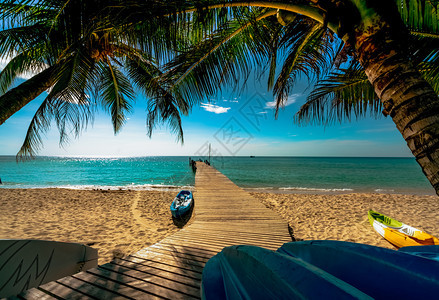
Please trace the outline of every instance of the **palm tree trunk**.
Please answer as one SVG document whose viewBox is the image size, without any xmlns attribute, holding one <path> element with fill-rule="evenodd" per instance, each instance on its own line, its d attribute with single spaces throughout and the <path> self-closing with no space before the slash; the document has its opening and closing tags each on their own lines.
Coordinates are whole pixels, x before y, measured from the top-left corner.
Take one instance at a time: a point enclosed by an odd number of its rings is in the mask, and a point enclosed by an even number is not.
<svg viewBox="0 0 439 300">
<path fill-rule="evenodd" d="M 355 49 L 359 60 L 364 68 L 369 80 L 373 84 L 375 91 L 384 105 L 384 114 L 390 116 L 393 120 L 429 181 L 439 196 L 439 98 L 431 87 L 411 64 L 409 59 L 405 54 L 403 42 L 401 38 L 401 31 L 395 30 L 394 24 L 383 24 L 380 20 L 365 29 L 356 31 Z"/>
<path fill-rule="evenodd" d="M 18 86 L 12 89 L 0 97 L 0 126 L 11 116 L 37 97 L 43 92 L 49 88 L 53 85 L 55 81 L 54 77 L 55 67 L 53 66 L 48 68 L 29 79 L 24 82 Z"/>
</svg>

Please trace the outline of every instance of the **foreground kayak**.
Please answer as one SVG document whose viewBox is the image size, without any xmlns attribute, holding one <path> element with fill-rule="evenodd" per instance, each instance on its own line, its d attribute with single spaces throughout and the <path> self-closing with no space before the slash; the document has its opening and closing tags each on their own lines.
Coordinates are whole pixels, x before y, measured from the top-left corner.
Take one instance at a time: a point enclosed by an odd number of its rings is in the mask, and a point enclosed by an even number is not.
<svg viewBox="0 0 439 300">
<path fill-rule="evenodd" d="M 193 196 L 191 192 L 187 190 L 183 190 L 178 193 L 178 194 L 174 199 L 170 207 L 171 213 L 174 218 L 178 218 L 188 214 L 193 205 Z"/>
<path fill-rule="evenodd" d="M 0 298 L 14 296 L 26 290 L 60 278 L 93 268 L 98 266 L 98 250 L 85 245 L 76 243 L 60 242 L 40 240 L 0 240 Z"/>
<path fill-rule="evenodd" d="M 436 245 L 439 245 L 439 241 L 436 237 L 421 230 L 410 226 L 379 213 L 372 210 L 368 210 L 368 216 L 370 223 L 377 232 L 389 242 L 398 248 L 402 247 L 411 246 Z"/>
<path fill-rule="evenodd" d="M 438 261 L 439 261 L 439 245 L 427 245 L 425 246 L 413 246 L 403 247 L 397 250 L 399 250 L 399 251 L 411 254 L 420 256 Z"/>
<path fill-rule="evenodd" d="M 336 241 L 302 241 L 285 244 L 275 252 L 263 248 L 252 246 L 234 246 L 225 248 L 206 263 L 202 276 L 202 299 L 361 299 L 384 298 L 399 299 L 432 298 L 439 294 L 439 262 L 422 257 L 394 250 L 361 244 Z"/>
<path fill-rule="evenodd" d="M 202 299 L 307 299 L 372 299 L 356 288 L 340 280 L 331 274 L 316 268 L 312 265 L 295 257 L 254 246 L 233 246 L 225 248 L 218 254 L 210 259 L 204 267 L 202 277 Z"/>
</svg>

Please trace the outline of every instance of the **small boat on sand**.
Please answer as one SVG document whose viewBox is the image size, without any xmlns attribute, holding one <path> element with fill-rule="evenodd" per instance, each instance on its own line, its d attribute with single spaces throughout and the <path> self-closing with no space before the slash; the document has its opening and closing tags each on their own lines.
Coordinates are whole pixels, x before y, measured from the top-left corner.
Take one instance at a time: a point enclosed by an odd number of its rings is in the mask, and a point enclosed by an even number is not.
<svg viewBox="0 0 439 300">
<path fill-rule="evenodd" d="M 415 228 L 379 213 L 369 209 L 368 214 L 369 222 L 378 233 L 397 248 L 409 246 L 438 245 L 439 245 L 439 239 L 419 229 Z"/>
<path fill-rule="evenodd" d="M 183 216 L 187 214 L 190 210 L 193 205 L 193 196 L 191 192 L 192 191 L 185 190 L 181 190 L 178 194 L 174 199 L 170 207 L 171 213 L 174 218 L 178 218 Z"/>
</svg>

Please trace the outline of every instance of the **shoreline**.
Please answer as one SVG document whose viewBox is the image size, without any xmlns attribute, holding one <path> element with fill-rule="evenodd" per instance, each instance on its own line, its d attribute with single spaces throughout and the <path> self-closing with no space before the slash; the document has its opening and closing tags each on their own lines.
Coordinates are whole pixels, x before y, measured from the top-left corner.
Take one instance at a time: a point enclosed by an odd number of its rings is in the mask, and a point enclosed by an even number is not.
<svg viewBox="0 0 439 300">
<path fill-rule="evenodd" d="M 112 258 L 132 254 L 169 236 L 180 229 L 174 224 L 169 210 L 169 206 L 176 194 L 172 191 L 106 190 L 86 190 L 58 188 L 37 189 L 0 189 L 0 200 L 3 214 L 0 215 L 0 239 L 39 239 L 83 243 L 99 249 L 99 264 L 110 262 Z M 296 239 L 334 239 L 362 243 L 394 249 L 394 247 L 378 235 L 369 223 L 367 216 L 367 210 L 372 209 L 439 237 L 439 198 L 434 195 L 415 195 L 380 193 L 347 193 L 325 194 L 313 193 L 287 193 L 261 192 L 249 192 L 267 207 L 278 213 L 292 229 Z"/>
<path fill-rule="evenodd" d="M 286 194 L 330 195 L 351 194 L 385 194 L 415 196 L 437 196 L 434 191 L 419 190 L 419 191 L 408 190 L 378 189 L 373 190 L 365 189 L 337 188 L 316 188 L 288 187 L 247 187 L 239 186 L 248 193 L 263 193 Z M 195 186 L 191 185 L 185 185 L 181 186 L 173 185 L 149 184 L 134 186 L 136 185 L 116 186 L 90 185 L 55 186 L 29 186 L 21 187 L 10 185 L 0 185 L 0 190 L 23 190 L 56 189 L 76 190 L 95 191 L 139 191 L 172 192 L 178 192 L 183 189 L 195 190 Z"/>
<path fill-rule="evenodd" d="M 296 194 L 317 195 L 331 195 L 354 194 L 361 194 L 394 195 L 419 196 L 436 196 L 436 194 L 432 192 L 422 191 L 417 192 L 386 190 L 376 190 L 372 191 L 366 190 L 342 189 L 337 189 L 303 188 L 243 188 L 246 192 L 251 193 L 264 193 L 283 194 L 292 195 Z"/>
</svg>

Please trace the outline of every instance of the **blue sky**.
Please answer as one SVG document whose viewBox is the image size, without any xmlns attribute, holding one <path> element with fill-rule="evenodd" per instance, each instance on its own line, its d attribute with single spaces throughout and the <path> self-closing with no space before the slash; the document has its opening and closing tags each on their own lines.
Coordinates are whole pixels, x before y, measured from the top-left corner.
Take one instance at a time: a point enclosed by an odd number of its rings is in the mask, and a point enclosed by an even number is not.
<svg viewBox="0 0 439 300">
<path fill-rule="evenodd" d="M 211 144 L 212 152 L 217 155 L 298 156 L 361 156 L 412 157 L 405 142 L 390 118 L 381 118 L 377 120 L 369 118 L 342 124 L 335 124 L 328 127 L 314 126 L 299 127 L 293 123 L 293 115 L 303 103 L 305 99 L 300 87 L 291 95 L 287 106 L 280 112 L 276 121 L 272 104 L 273 98 L 271 92 L 266 92 L 266 83 L 250 80 L 240 93 L 225 88 L 221 94 L 202 102 L 200 106 L 195 107 L 189 116 L 183 118 L 185 141 L 184 145 L 179 144 L 166 127 L 160 127 L 156 129 L 151 139 L 146 134 L 145 120 L 146 112 L 146 99 L 139 94 L 134 110 L 121 132 L 114 136 L 109 116 L 103 112 L 98 113 L 94 122 L 78 139 L 72 138 L 67 146 L 60 148 L 58 143 L 59 135 L 55 125 L 44 138 L 44 147 L 38 154 L 43 155 L 72 156 L 136 156 L 181 155 L 195 156 L 207 154 L 207 144 Z M 29 123 L 41 100 L 37 99 L 5 122 L 0 128 L 0 155 L 15 155 L 21 146 Z"/>
</svg>

